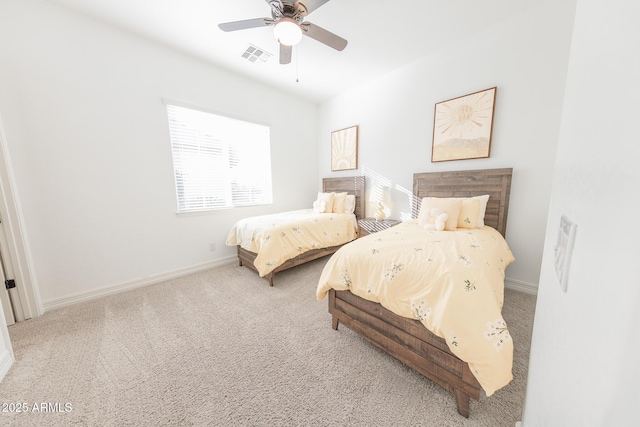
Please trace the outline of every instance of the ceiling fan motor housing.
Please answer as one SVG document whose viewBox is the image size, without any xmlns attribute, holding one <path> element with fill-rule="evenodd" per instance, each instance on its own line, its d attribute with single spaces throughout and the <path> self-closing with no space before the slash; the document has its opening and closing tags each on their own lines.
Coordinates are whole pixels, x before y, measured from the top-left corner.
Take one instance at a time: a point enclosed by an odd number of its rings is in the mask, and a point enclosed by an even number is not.
<svg viewBox="0 0 640 427">
<path fill-rule="evenodd" d="M 272 11 L 272 16 L 275 21 L 285 17 L 292 19 L 300 25 L 308 13 L 307 7 L 301 1 L 274 0 L 270 0 L 269 4 L 270 4 Z"/>
</svg>

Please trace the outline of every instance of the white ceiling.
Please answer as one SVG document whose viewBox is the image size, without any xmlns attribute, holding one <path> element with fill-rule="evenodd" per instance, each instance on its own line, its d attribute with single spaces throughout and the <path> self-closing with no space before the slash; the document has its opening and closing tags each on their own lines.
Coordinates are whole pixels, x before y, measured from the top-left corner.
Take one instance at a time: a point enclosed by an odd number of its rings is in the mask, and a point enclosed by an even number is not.
<svg viewBox="0 0 640 427">
<path fill-rule="evenodd" d="M 349 44 L 341 53 L 306 36 L 294 49 L 291 64 L 279 65 L 277 44 L 271 27 L 250 29 L 226 33 L 217 28 L 219 23 L 271 16 L 269 6 L 265 0 L 48 0 L 99 20 L 184 52 L 232 72 L 258 80 L 316 102 L 321 102 L 349 88 L 407 64 L 537 5 L 547 0 L 422 0 L 405 1 L 367 0 L 331 0 L 313 12 L 305 19 L 348 40 Z M 250 43 L 274 55 L 266 62 L 252 63 L 240 57 Z"/>
</svg>

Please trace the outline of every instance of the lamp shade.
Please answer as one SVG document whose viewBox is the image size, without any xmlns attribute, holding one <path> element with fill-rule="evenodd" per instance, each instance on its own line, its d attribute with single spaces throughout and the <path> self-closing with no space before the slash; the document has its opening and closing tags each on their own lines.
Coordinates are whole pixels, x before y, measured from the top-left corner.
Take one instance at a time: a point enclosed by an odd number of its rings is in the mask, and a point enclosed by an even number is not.
<svg viewBox="0 0 640 427">
<path fill-rule="evenodd" d="M 296 44 L 301 40 L 302 36 L 302 31 L 300 27 L 296 21 L 290 18 L 284 17 L 278 21 L 274 27 L 274 34 L 279 43 L 289 46 L 292 46 Z"/>
</svg>

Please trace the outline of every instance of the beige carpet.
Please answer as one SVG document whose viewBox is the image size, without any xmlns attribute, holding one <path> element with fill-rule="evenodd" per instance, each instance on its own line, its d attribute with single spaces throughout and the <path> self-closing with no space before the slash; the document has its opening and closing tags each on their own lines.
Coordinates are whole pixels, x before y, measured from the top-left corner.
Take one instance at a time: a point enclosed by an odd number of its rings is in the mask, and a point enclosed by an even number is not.
<svg viewBox="0 0 640 427">
<path fill-rule="evenodd" d="M 0 424 L 20 426 L 157 426 L 291 426 L 514 426 L 521 416 L 525 390 L 531 328 L 536 297 L 507 290 L 504 314 L 515 342 L 514 381 L 491 397 L 472 402 L 470 420 L 457 414 L 453 396 L 376 348 L 346 328 L 332 329 L 326 301 L 315 301 L 315 289 L 325 258 L 279 274 L 272 289 L 252 271 L 232 265 L 58 310 L 8 328 L 17 360 L 0 386 L 1 403 L 25 403 L 28 413 L 0 413 Z M 34 412 L 34 404 L 41 409 L 45 412 Z"/>
</svg>

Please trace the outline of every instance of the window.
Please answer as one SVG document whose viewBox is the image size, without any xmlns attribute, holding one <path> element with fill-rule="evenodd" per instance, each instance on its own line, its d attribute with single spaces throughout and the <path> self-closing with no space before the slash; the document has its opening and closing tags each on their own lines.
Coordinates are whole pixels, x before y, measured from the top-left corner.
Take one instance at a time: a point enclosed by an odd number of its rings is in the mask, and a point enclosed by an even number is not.
<svg viewBox="0 0 640 427">
<path fill-rule="evenodd" d="M 167 104 L 175 180 L 179 212 L 211 210 L 272 203 L 270 148 L 270 127 L 233 119 L 179 106 Z"/>
</svg>

